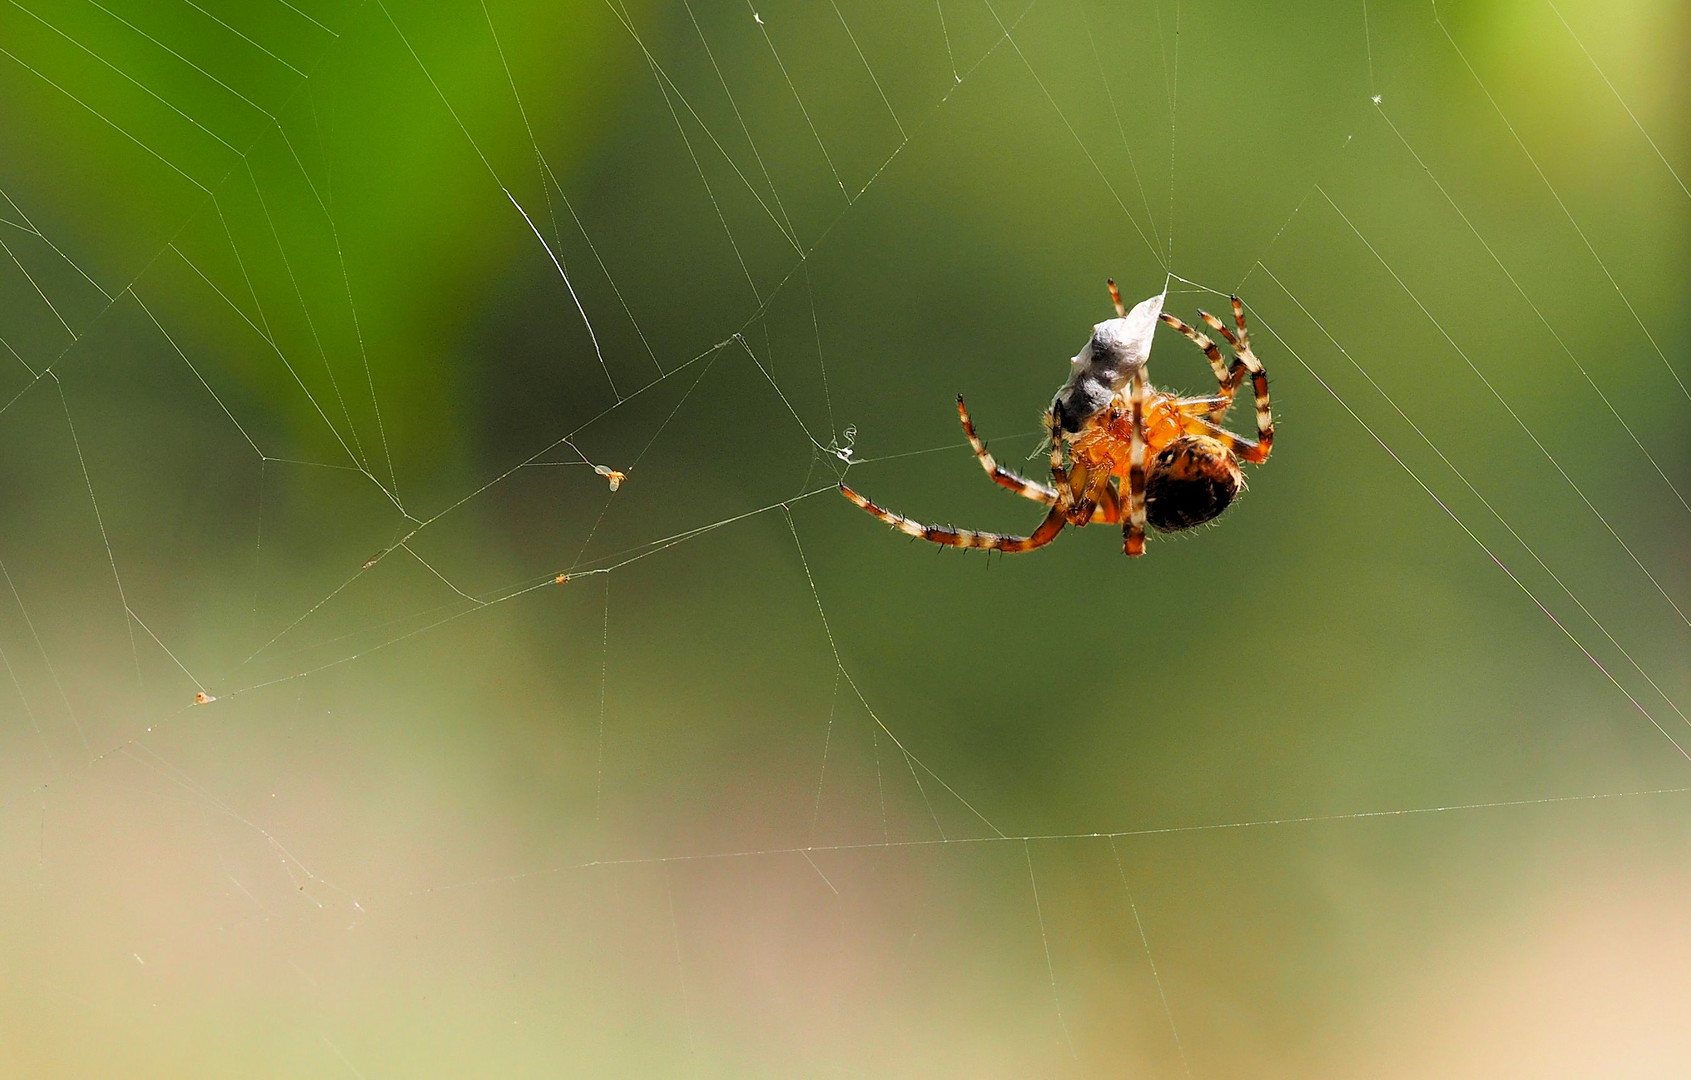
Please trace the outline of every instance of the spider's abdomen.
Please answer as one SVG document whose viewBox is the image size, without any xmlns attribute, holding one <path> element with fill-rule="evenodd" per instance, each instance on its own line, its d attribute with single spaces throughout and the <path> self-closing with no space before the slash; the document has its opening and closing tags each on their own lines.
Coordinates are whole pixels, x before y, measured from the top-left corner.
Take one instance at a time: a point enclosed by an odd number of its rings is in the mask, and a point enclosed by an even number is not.
<svg viewBox="0 0 1691 1080">
<path fill-rule="evenodd" d="M 1186 435 L 1175 440 L 1156 455 L 1148 472 L 1146 483 L 1146 521 L 1160 532 L 1180 531 L 1211 521 L 1224 512 L 1244 486 L 1243 476 L 1232 453 L 1220 441 L 1201 435 Z"/>
</svg>

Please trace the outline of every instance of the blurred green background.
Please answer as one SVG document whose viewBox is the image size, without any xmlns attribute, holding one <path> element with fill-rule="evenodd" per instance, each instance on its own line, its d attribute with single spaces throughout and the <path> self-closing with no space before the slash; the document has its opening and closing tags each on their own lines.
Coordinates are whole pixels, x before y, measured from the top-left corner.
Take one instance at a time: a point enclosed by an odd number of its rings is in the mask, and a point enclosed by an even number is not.
<svg viewBox="0 0 1691 1080">
<path fill-rule="evenodd" d="M 1247 3 L 1232 0 L 838 3 L 9 0 L 0 19 L 0 945 L 0 1073 L 9 1076 L 660 1076 L 1673 1077 L 1691 1069 L 1691 932 L 1680 901 L 1691 882 L 1691 504 L 1687 10 L 1671 2 Z M 832 494 L 838 478 L 922 520 L 1025 532 L 1039 512 L 984 481 L 954 423 L 957 392 L 1006 463 L 1036 450 L 1039 414 L 1107 303 L 1109 276 L 1188 319 L 1239 291 L 1275 386 L 1276 452 L 1221 524 L 1124 560 L 1114 528 L 1075 531 L 1040 553 L 990 560 L 907 542 Z M 1158 385 L 1203 392 L 1202 356 L 1166 332 L 1151 364 Z"/>
</svg>

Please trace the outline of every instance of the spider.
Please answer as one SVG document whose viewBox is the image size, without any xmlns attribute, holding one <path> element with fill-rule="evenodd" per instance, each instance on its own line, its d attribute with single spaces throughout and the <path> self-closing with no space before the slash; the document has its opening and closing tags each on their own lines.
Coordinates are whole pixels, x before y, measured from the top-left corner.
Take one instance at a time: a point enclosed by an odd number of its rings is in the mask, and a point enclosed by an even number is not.
<svg viewBox="0 0 1691 1080">
<path fill-rule="evenodd" d="M 1010 552 L 1030 551 L 1050 543 L 1066 525 L 1122 523 L 1126 556 L 1144 554 L 1146 524 L 1162 532 L 1179 532 L 1218 518 L 1245 486 L 1240 460 L 1261 464 L 1271 455 L 1273 428 L 1266 372 L 1250 346 L 1243 306 L 1237 296 L 1231 299 L 1237 334 L 1208 312 L 1199 311 L 1203 321 L 1227 340 L 1235 356 L 1230 366 L 1210 337 L 1161 309 L 1161 296 L 1139 305 L 1129 317 L 1114 280 L 1107 283 L 1118 317 L 1100 324 L 1044 418 L 1051 435 L 1050 488 L 999 467 L 976 432 L 961 395 L 957 400 L 958 415 L 978 461 L 995 483 L 1050 508 L 1044 521 L 1027 537 L 925 525 L 882 508 L 841 483 L 840 492 L 859 507 L 902 532 L 940 545 Z M 1151 333 L 1158 317 L 1196 344 L 1208 358 L 1218 383 L 1217 395 L 1185 398 L 1150 387 L 1145 373 Z M 1252 441 L 1220 426 L 1247 374 L 1255 397 L 1258 440 Z"/>
</svg>

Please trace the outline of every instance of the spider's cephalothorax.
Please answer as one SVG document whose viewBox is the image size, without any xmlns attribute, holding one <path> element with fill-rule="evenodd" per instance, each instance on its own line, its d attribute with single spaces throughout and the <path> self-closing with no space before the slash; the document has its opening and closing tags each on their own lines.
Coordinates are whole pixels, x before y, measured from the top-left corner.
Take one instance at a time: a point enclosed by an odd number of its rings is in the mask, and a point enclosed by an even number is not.
<svg viewBox="0 0 1691 1080">
<path fill-rule="evenodd" d="M 1026 537 L 924 525 L 881 508 L 842 484 L 841 492 L 858 506 L 904 533 L 947 546 L 1017 552 L 1045 546 L 1068 524 L 1122 523 L 1126 555 L 1143 555 L 1146 524 L 1164 533 L 1189 529 L 1219 517 L 1245 486 L 1240 460 L 1259 463 L 1268 459 L 1274 437 L 1266 373 L 1251 349 L 1241 301 L 1231 298 L 1237 334 L 1205 311 L 1201 319 L 1226 339 L 1235 354 L 1229 365 L 1211 338 L 1161 310 L 1162 296 L 1143 302 L 1129 314 L 1113 281 L 1108 284 L 1119 318 L 1098 325 L 1044 419 L 1051 436 L 1051 487 L 1031 481 L 999 467 L 976 434 L 961 397 L 957 404 L 962 425 L 982 466 L 996 483 L 1050 508 L 1044 523 Z M 1206 397 L 1184 397 L 1150 388 L 1146 375 L 1151 332 L 1160 318 L 1203 349 L 1218 382 L 1218 394 Z M 1249 376 L 1255 400 L 1258 440 L 1251 441 L 1220 426 L 1237 390 Z"/>
</svg>

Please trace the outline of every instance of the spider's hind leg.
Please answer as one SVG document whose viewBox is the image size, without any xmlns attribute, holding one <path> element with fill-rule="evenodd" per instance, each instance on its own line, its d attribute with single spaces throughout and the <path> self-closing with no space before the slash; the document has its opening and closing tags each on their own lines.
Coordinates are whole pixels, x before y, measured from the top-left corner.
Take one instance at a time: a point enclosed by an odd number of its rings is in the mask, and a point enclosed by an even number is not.
<svg viewBox="0 0 1691 1080">
<path fill-rule="evenodd" d="M 936 526 L 927 526 L 881 507 L 842 484 L 840 488 L 841 493 L 860 508 L 907 535 L 945 546 L 980 549 L 1013 553 L 1034 550 L 1051 542 L 1069 521 L 1062 506 L 1053 506 L 1040 526 L 1032 533 L 1025 537 Z"/>
</svg>

